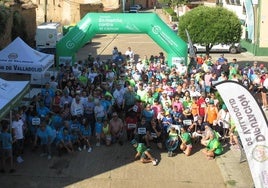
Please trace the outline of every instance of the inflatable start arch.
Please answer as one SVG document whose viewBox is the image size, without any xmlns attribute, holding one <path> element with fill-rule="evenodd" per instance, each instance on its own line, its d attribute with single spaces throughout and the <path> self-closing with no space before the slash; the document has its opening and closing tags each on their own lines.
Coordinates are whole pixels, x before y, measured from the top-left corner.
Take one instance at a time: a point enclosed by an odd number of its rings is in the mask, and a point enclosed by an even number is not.
<svg viewBox="0 0 268 188">
<path fill-rule="evenodd" d="M 168 57 L 168 65 L 170 66 L 174 64 L 177 64 L 182 62 L 186 64 L 187 58 L 187 44 L 180 38 L 154 13 L 139 13 L 135 14 L 125 13 L 88 13 L 83 19 L 62 38 L 57 44 L 56 51 L 58 64 L 64 63 L 67 61 L 72 61 L 73 58 L 76 52 L 95 36 L 97 34 L 118 34 L 122 33 L 127 34 L 147 34 L 167 53 Z"/>
</svg>

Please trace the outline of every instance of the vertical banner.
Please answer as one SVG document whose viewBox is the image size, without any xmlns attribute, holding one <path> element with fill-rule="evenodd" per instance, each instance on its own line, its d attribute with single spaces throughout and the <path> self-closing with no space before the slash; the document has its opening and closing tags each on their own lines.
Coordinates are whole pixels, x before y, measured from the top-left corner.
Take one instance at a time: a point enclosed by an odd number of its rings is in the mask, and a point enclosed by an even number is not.
<svg viewBox="0 0 268 188">
<path fill-rule="evenodd" d="M 189 52 L 190 57 L 195 57 L 196 55 L 194 49 L 193 44 L 191 40 L 190 36 L 187 29 L 185 29 L 185 30 L 187 37 L 188 42 Z"/>
<path fill-rule="evenodd" d="M 267 120 L 265 115 L 261 108 L 258 104 L 256 100 L 246 88 L 241 85 L 237 82 L 231 81 L 225 81 L 215 85 L 219 93 L 227 107 L 230 113 L 236 124 L 237 129 L 245 151 L 250 169 L 253 179 L 256 188 L 268 188 L 268 135 Z"/>
<path fill-rule="evenodd" d="M 253 43 L 255 39 L 254 38 L 254 26 L 255 28 L 254 23 L 254 16 L 258 16 L 253 14 L 255 13 L 254 12 L 252 2 L 251 0 L 245 0 L 245 4 L 243 5 L 245 5 L 246 13 L 246 20 L 248 35 L 248 39 L 250 39 Z"/>
</svg>

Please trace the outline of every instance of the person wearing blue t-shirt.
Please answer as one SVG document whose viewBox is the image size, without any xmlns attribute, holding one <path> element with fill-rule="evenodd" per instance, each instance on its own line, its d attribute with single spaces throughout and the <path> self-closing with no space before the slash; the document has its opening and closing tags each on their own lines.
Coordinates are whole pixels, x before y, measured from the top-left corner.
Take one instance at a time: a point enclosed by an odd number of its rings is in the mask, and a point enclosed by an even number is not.
<svg viewBox="0 0 268 188">
<path fill-rule="evenodd" d="M 5 171 L 5 164 L 7 159 L 11 160 L 10 161 L 10 168 L 9 172 L 11 173 L 15 172 L 15 170 L 13 164 L 12 144 L 13 143 L 12 138 L 11 132 L 10 134 L 8 131 L 8 122 L 6 121 L 2 121 L 2 133 L 0 133 L 0 145 L 2 161 L 2 167 L 0 171 L 0 172 L 4 173 Z"/>
<path fill-rule="evenodd" d="M 62 129 L 63 133 L 64 134 L 59 134 L 58 136 L 59 142 L 58 140 L 57 146 L 59 154 L 60 155 L 61 155 L 61 151 L 64 149 L 65 150 L 69 153 L 73 153 L 74 151 L 72 143 L 72 139 L 70 134 L 67 128 L 66 127 Z"/>
<path fill-rule="evenodd" d="M 77 116 L 73 116 L 72 121 L 70 124 L 70 128 L 72 132 L 74 132 L 78 133 L 80 130 L 81 124 L 78 120 L 78 117 Z"/>
<path fill-rule="evenodd" d="M 80 136 L 79 134 L 81 144 L 83 145 L 83 149 L 86 150 L 88 147 L 88 150 L 89 154 L 92 150 L 91 143 L 90 145 L 91 130 L 92 132 L 91 127 L 86 117 L 82 120 L 82 124 L 80 128 Z"/>
<path fill-rule="evenodd" d="M 53 114 L 50 110 L 50 109 L 45 106 L 43 101 L 40 101 L 40 105 L 37 109 L 38 116 L 44 119 L 50 112 Z"/>
<path fill-rule="evenodd" d="M 96 137 L 97 141 L 96 146 L 100 146 L 101 135 L 102 131 L 102 125 L 103 127 L 102 119 L 99 117 L 98 117 L 95 124 L 95 129 Z"/>
<path fill-rule="evenodd" d="M 47 125 L 45 121 L 43 121 L 40 126 L 37 130 L 34 144 L 36 147 L 38 139 L 40 140 L 40 144 L 42 148 L 43 152 L 40 156 L 42 156 L 42 157 L 47 155 L 49 161 L 51 158 L 51 145 L 55 139 L 56 135 L 56 131 L 51 128 L 51 127 Z"/>
<path fill-rule="evenodd" d="M 63 117 L 59 114 L 54 114 L 51 119 L 51 127 L 52 127 L 56 130 L 58 130 L 62 127 L 63 123 Z"/>
<path fill-rule="evenodd" d="M 146 106 L 143 110 L 141 114 L 141 116 L 145 118 L 147 123 L 150 123 L 153 118 L 155 114 L 153 109 L 152 109 L 150 104 L 146 104 Z"/>
<path fill-rule="evenodd" d="M 82 151 L 81 146 L 80 138 L 79 137 L 80 131 L 72 130 L 71 133 L 71 140 L 73 147 L 77 147 L 78 152 L 79 151 Z"/>
</svg>

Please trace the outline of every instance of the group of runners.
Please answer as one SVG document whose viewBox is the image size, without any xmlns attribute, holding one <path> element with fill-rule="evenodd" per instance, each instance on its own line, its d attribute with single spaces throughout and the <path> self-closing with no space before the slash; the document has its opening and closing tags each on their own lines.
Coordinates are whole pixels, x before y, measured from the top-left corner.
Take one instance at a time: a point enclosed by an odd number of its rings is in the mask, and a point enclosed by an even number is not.
<svg viewBox="0 0 268 188">
<path fill-rule="evenodd" d="M 54 147 L 60 156 L 64 151 L 68 153 L 85 150 L 89 153 L 93 151 L 93 142 L 96 147 L 103 145 L 109 146 L 117 143 L 121 145 L 125 143 L 132 144 L 136 150 L 135 159 L 139 158 L 144 163 L 150 162 L 155 166 L 158 162 L 149 151 L 154 147 L 166 151 L 170 157 L 181 151 L 187 156 L 192 154 L 193 147 L 197 147 L 199 143 L 204 146 L 203 152 L 208 159 L 212 159 L 223 152 L 222 144 L 238 145 L 238 135 L 232 117 L 213 84 L 229 79 L 239 82 L 245 86 L 252 92 L 259 95 L 263 108 L 267 108 L 266 96 L 262 95 L 266 90 L 267 79 L 266 81 L 267 70 L 263 64 L 259 65 L 255 61 L 252 67 L 247 64 L 241 67 L 234 58 L 230 63 L 223 55 L 214 61 L 210 56 L 197 56 L 188 66 L 183 62 L 179 64 L 168 66 L 163 51 L 156 55 L 138 57 L 130 47 L 122 54 L 117 47 L 113 47 L 110 59 L 103 59 L 99 56 L 95 57 L 89 55 L 87 61 L 78 61 L 73 64 L 69 62 L 59 65 L 59 71 L 57 77 L 52 76 L 50 80 L 30 102 L 29 106 L 23 106 L 18 108 L 11 123 L 5 120 L 1 121 L 1 133 L 0 138 L 2 149 L 3 167 L 1 171 L 5 173 L 5 159 L 10 158 L 14 155 L 19 163 L 23 162 L 23 156 L 24 143 L 31 144 L 33 151 L 37 148 L 42 148 L 40 156 L 51 159 Z M 13 163 L 10 162 L 10 172 L 14 172 Z"/>
</svg>

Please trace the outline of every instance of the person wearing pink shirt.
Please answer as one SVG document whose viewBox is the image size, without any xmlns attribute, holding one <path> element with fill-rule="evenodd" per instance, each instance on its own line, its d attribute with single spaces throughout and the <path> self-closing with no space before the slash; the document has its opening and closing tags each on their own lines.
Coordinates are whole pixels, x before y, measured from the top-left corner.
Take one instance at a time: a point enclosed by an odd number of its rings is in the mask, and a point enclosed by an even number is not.
<svg viewBox="0 0 268 188">
<path fill-rule="evenodd" d="M 183 106 L 182 102 L 180 100 L 179 96 L 175 96 L 175 98 L 172 104 L 172 108 L 174 108 L 175 105 L 177 107 L 177 111 L 180 113 L 182 113 L 184 109 Z"/>
<path fill-rule="evenodd" d="M 205 87 L 205 91 L 207 94 L 210 93 L 211 87 L 211 81 L 212 75 L 210 70 L 208 70 L 204 76 Z"/>
</svg>

